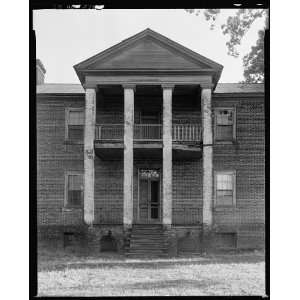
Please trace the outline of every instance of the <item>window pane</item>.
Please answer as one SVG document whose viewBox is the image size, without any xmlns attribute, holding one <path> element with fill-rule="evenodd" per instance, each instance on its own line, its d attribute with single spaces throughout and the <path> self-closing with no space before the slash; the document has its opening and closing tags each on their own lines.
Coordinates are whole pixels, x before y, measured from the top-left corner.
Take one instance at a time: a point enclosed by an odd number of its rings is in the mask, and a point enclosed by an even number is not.
<svg viewBox="0 0 300 300">
<path fill-rule="evenodd" d="M 230 174 L 217 174 L 217 190 L 232 190 L 233 188 L 233 176 Z"/>
<path fill-rule="evenodd" d="M 80 206 L 83 201 L 83 192 L 80 190 L 69 190 L 68 193 L 68 204 L 72 206 Z"/>
<path fill-rule="evenodd" d="M 69 125 L 68 130 L 68 138 L 72 140 L 83 140 L 84 136 L 84 127 L 81 125 Z"/>
<path fill-rule="evenodd" d="M 84 112 L 82 111 L 70 111 L 69 114 L 69 125 L 84 125 Z"/>
<path fill-rule="evenodd" d="M 221 111 L 217 111 L 217 125 L 232 125 L 233 123 L 233 111 L 231 110 L 219 110 Z"/>
<path fill-rule="evenodd" d="M 83 190 L 83 175 L 79 175 L 79 174 L 77 175 L 69 175 L 68 178 L 68 188 L 70 191 L 73 190 Z"/>
<path fill-rule="evenodd" d="M 231 125 L 217 125 L 216 128 L 216 133 L 215 135 L 217 140 L 232 140 L 233 138 L 233 126 Z"/>
<path fill-rule="evenodd" d="M 233 192 L 231 191 L 218 190 L 217 193 L 217 205 L 224 206 L 232 206 L 233 204 Z"/>
</svg>

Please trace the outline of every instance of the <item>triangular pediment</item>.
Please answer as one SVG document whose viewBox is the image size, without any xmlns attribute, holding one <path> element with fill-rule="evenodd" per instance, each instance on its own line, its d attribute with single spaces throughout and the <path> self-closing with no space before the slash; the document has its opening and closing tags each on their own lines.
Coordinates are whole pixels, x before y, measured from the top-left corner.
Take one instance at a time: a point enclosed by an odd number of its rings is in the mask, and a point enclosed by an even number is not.
<svg viewBox="0 0 300 300">
<path fill-rule="evenodd" d="M 156 71 L 163 71 L 161 70 L 186 72 L 193 71 L 199 71 L 213 72 L 219 76 L 223 67 L 219 64 L 185 47 L 150 29 L 147 29 L 143 31 L 80 63 L 73 66 L 82 82 L 83 77 L 83 73 L 109 71 L 111 70 L 116 72 L 125 70 L 132 71 L 139 71 L 143 70 Z"/>
<path fill-rule="evenodd" d="M 161 43 L 153 38 L 146 36 L 116 52 L 105 58 L 96 61 L 88 65 L 87 69 L 97 70 L 100 69 L 170 69 L 207 69 L 211 67 L 208 65 L 184 55 L 177 50 Z"/>
<path fill-rule="evenodd" d="M 182 69 L 212 69 L 222 66 L 208 59 L 157 33 L 149 29 L 146 29 L 138 34 L 98 54 L 75 66 L 75 69 L 95 70 L 108 69 Z"/>
</svg>

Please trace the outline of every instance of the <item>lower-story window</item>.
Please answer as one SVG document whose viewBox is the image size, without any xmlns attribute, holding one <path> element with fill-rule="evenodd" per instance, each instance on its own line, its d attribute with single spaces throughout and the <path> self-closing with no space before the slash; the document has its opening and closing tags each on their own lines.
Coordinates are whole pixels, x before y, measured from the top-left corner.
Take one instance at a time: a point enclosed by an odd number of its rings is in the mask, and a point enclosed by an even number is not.
<svg viewBox="0 0 300 300">
<path fill-rule="evenodd" d="M 229 207 L 235 206 L 236 202 L 235 195 L 235 171 L 219 171 L 215 172 L 215 207 L 226 207 L 231 206 Z"/>
<path fill-rule="evenodd" d="M 83 204 L 83 195 L 84 191 L 83 186 L 83 174 L 79 172 L 68 172 L 66 175 L 66 179 L 65 187 L 66 185 L 65 206 L 68 207 L 81 207 Z"/>
</svg>

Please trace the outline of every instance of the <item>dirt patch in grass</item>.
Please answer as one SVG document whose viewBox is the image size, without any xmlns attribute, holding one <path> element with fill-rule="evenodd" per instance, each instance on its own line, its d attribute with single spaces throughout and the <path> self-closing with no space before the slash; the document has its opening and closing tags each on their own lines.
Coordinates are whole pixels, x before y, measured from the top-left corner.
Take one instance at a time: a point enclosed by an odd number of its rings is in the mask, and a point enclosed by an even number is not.
<svg viewBox="0 0 300 300">
<path fill-rule="evenodd" d="M 63 251 L 56 249 L 50 250 L 40 250 L 38 257 L 38 286 L 39 296 L 143 296 L 208 295 L 265 295 L 265 275 L 264 252 L 253 252 L 225 254 L 182 256 L 170 259 L 127 259 L 121 255 L 113 253 L 104 253 L 87 256 L 81 253 L 74 253 L 70 251 Z"/>
</svg>

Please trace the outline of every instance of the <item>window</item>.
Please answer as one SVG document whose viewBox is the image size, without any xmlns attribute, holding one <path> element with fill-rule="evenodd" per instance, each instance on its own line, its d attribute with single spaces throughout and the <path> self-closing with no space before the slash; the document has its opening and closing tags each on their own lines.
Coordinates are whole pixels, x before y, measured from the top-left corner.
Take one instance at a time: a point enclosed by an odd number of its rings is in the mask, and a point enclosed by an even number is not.
<svg viewBox="0 0 300 300">
<path fill-rule="evenodd" d="M 235 206 L 235 172 L 216 172 L 215 177 L 215 206 Z"/>
<path fill-rule="evenodd" d="M 73 108 L 67 110 L 66 113 L 67 126 L 66 127 L 66 138 L 70 140 L 83 140 L 84 134 L 84 109 Z"/>
<path fill-rule="evenodd" d="M 70 172 L 66 174 L 66 195 L 65 206 L 70 207 L 81 207 L 83 203 L 83 174 L 79 173 L 76 173 Z"/>
<path fill-rule="evenodd" d="M 215 140 L 218 141 L 231 141 L 235 139 L 235 109 L 233 108 L 217 108 L 215 111 Z"/>
</svg>

